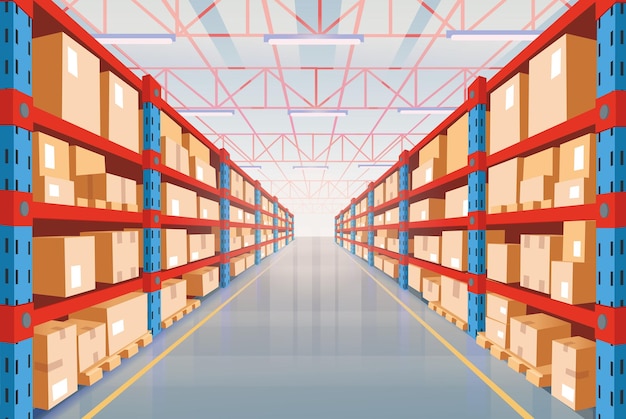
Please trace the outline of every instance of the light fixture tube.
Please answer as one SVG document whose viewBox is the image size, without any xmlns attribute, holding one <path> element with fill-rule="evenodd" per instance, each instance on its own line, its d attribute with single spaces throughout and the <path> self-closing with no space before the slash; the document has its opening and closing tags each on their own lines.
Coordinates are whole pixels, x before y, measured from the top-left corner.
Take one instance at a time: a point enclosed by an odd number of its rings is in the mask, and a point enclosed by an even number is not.
<svg viewBox="0 0 626 419">
<path fill-rule="evenodd" d="M 364 36 L 357 34 L 266 34 L 263 41 L 271 45 L 357 45 L 364 42 Z"/>
<path fill-rule="evenodd" d="M 535 30 L 448 30 L 446 33 L 446 37 L 451 40 L 472 41 L 531 41 L 537 38 L 541 33 L 541 31 Z"/>
<path fill-rule="evenodd" d="M 176 34 L 108 34 L 92 34 L 92 36 L 102 44 L 131 45 L 160 45 L 171 44 L 176 41 Z"/>
</svg>

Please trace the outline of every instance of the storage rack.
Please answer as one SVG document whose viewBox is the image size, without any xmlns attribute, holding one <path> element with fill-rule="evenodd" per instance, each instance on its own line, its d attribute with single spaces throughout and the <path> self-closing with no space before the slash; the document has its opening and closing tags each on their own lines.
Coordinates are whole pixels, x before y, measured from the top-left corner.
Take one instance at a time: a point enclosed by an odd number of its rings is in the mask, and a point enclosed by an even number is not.
<svg viewBox="0 0 626 419">
<path fill-rule="evenodd" d="M 228 151 L 217 148 L 161 98 L 161 87 L 150 75 L 140 79 L 50 0 L 16 0 L 0 2 L 0 27 L 7 36 L 0 44 L 0 51 L 11 71 L 0 73 L 0 101 L 4 109 L 0 113 L 0 134 L 3 139 L 0 149 L 8 160 L 0 165 L 0 198 L 3 208 L 0 212 L 0 240 L 5 243 L 0 258 L 4 278 L 0 283 L 0 359 L 3 367 L 0 371 L 0 418 L 31 418 L 33 413 L 32 385 L 33 327 L 49 320 L 63 318 L 71 313 L 140 289 L 148 294 L 148 328 L 155 336 L 160 330 L 160 291 L 162 281 L 179 276 L 204 266 L 220 265 L 220 287 L 228 287 L 230 279 L 229 259 L 247 251 L 255 251 L 255 263 L 260 263 L 263 246 L 274 244 L 274 250 L 278 251 L 278 230 L 284 232 L 284 245 L 293 240 L 294 216 L 272 196 L 273 212 L 261 210 L 261 196 L 271 196 L 229 159 Z M 143 153 L 136 153 L 33 106 L 31 77 L 32 67 L 31 45 L 33 37 L 63 31 L 100 59 L 102 71 L 110 70 L 138 92 L 144 113 L 143 132 Z M 127 227 L 144 228 L 144 265 L 139 277 L 114 285 L 98 284 L 96 290 L 65 299 L 33 295 L 31 282 L 32 262 L 31 248 L 33 236 L 57 234 L 73 234 L 95 224 L 101 229 Z M 144 183 L 144 209 L 140 213 L 57 205 L 33 202 L 32 191 L 32 135 L 33 131 L 41 131 L 68 142 L 103 154 L 114 171 Z M 213 157 L 211 163 L 219 174 L 219 188 L 214 188 L 165 166 L 161 161 L 160 138 L 160 114 L 161 110 L 210 149 Z M 161 270 L 161 228 L 182 227 L 205 232 L 212 227 L 221 227 L 221 246 L 216 256 L 168 270 Z M 161 211 L 160 181 L 168 181 L 190 189 L 206 197 L 220 200 L 220 220 L 205 220 L 168 216 Z M 255 186 L 255 206 L 229 196 L 230 170 L 237 171 Z M 230 253 L 228 238 L 231 225 L 255 229 L 255 245 Z M 228 210 L 231 203 L 255 212 L 255 223 L 243 224 L 230 223 Z M 274 238 L 266 242 L 261 241 L 261 213 L 274 218 Z M 276 226 L 278 207 L 284 212 L 284 220 L 290 222 L 283 227 Z"/>
<path fill-rule="evenodd" d="M 623 367 L 626 357 L 626 318 L 624 273 L 626 262 L 622 245 L 626 236 L 626 192 L 624 188 L 626 169 L 623 158 L 617 158 L 625 152 L 626 128 L 626 77 L 623 71 L 624 43 L 623 34 L 626 29 L 626 3 L 614 0 L 580 0 L 491 79 L 477 78 L 468 90 L 468 99 L 419 144 L 409 152 L 403 152 L 398 162 L 356 199 L 368 198 L 368 239 L 369 265 L 373 265 L 372 256 L 374 251 L 399 259 L 402 268 L 412 264 L 468 284 L 468 333 L 473 337 L 485 328 L 485 292 L 497 293 L 572 323 L 572 332 L 596 341 L 596 418 L 601 419 L 626 417 L 626 378 Z M 527 72 L 530 59 L 565 33 L 597 39 L 597 94 L 596 107 L 563 123 L 488 156 L 486 152 L 485 113 L 489 106 L 489 94 L 518 72 Z M 485 267 L 485 231 L 505 227 L 516 232 L 533 230 L 537 227 L 557 232 L 559 223 L 576 220 L 596 220 L 596 304 L 569 305 L 515 284 L 505 284 L 487 279 Z M 494 214 L 486 214 L 487 169 L 515 157 L 524 157 L 547 148 L 557 146 L 587 133 L 597 133 L 596 150 L 596 203 L 576 206 Z M 408 162 L 410 171 L 416 168 L 415 157 L 420 150 L 467 112 L 469 116 L 469 146 L 468 166 L 405 194 L 401 190 L 399 198 L 374 208 L 372 196 L 374 187 L 396 170 L 400 170 L 400 181 L 406 184 L 410 172 L 402 169 Z M 372 215 L 397 206 L 401 209 L 399 226 L 385 226 L 381 228 L 400 228 L 400 245 L 407 241 L 403 234 L 418 232 L 427 234 L 450 229 L 468 229 L 468 272 L 461 272 L 407 256 L 401 247 L 399 254 L 373 247 L 373 233 L 382 227 L 374 226 Z M 403 211 L 407 204 L 430 197 L 441 197 L 443 192 L 464 185 L 469 185 L 468 217 L 406 223 Z M 364 230 L 343 224 L 354 219 L 354 215 L 345 218 L 354 201 L 336 217 L 337 243 L 342 246 L 343 232 Z M 408 284 L 400 271 L 399 285 L 406 290 Z"/>
</svg>

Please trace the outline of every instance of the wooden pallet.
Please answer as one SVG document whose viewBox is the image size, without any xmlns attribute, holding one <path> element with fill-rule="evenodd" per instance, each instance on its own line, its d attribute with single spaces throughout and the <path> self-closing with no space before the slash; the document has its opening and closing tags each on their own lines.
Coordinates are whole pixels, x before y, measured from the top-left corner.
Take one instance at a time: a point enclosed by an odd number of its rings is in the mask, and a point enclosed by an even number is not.
<svg viewBox="0 0 626 419">
<path fill-rule="evenodd" d="M 441 306 L 440 302 L 429 302 L 428 307 L 447 320 L 451 323 L 455 325 L 460 329 L 464 331 L 468 331 L 468 324 L 457 316 L 453 314 Z"/>
<path fill-rule="evenodd" d="M 548 365 L 540 367 L 534 367 L 509 350 L 502 348 L 486 337 L 484 332 L 479 332 L 476 339 L 477 344 L 483 348 L 490 350 L 490 354 L 499 360 L 507 361 L 508 367 L 519 373 L 525 373 L 527 381 L 538 387 L 547 387 L 551 386 L 552 365 Z"/>
<path fill-rule="evenodd" d="M 161 321 L 161 325 L 162 329 L 166 329 L 172 326 L 176 322 L 180 320 L 191 312 L 199 307 L 201 303 L 200 300 L 192 299 L 188 299 L 186 304 L 184 308 L 173 315 L 166 319 Z"/>
<path fill-rule="evenodd" d="M 78 385 L 91 386 L 103 378 L 103 371 L 112 371 L 121 365 L 121 359 L 127 359 L 132 357 L 138 353 L 138 349 L 148 346 L 152 341 L 152 334 L 148 332 L 133 342 L 114 354 L 103 359 L 86 370 L 80 373 L 78 377 Z"/>
</svg>

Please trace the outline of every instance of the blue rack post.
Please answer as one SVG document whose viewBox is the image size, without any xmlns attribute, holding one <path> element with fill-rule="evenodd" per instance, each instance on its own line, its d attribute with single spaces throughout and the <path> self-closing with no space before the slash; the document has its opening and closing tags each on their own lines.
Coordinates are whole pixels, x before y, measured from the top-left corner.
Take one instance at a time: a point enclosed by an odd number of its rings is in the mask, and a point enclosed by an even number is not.
<svg viewBox="0 0 626 419">
<path fill-rule="evenodd" d="M 356 230 L 355 232 L 356 224 L 356 206 L 355 201 L 353 198 L 350 208 L 352 220 L 351 221 L 351 242 L 350 250 L 352 254 L 355 254 L 356 250 L 355 242 L 356 238 Z"/>
<path fill-rule="evenodd" d="M 399 220 L 399 251 L 400 255 L 399 274 L 399 285 L 403 290 L 408 290 L 408 273 L 409 233 L 409 151 L 405 151 L 400 155 L 399 176 Z"/>
<path fill-rule="evenodd" d="M 597 202 L 599 210 L 596 220 L 596 313 L 597 319 L 595 332 L 596 342 L 596 418 L 601 419 L 613 419 L 626 417 L 626 375 L 623 367 L 626 360 L 626 285 L 623 280 L 626 269 L 626 258 L 623 251 L 623 244 L 626 239 L 626 218 L 623 211 L 626 206 L 626 193 L 624 186 L 626 179 L 626 168 L 623 157 L 626 147 L 626 119 L 623 114 L 626 103 L 626 76 L 623 71 L 623 62 L 626 56 L 626 46 L 619 36 L 626 30 L 626 4 L 618 1 L 608 1 L 596 5 L 597 31 L 597 47 L 596 156 Z"/>
<path fill-rule="evenodd" d="M 374 184 L 370 183 L 368 186 L 367 199 L 368 217 L 367 215 L 368 248 L 368 262 L 369 266 L 374 266 L 374 254 L 373 250 L 374 246 L 375 231 L 373 230 L 374 222 L 374 211 L 373 213 L 374 205 Z"/>
<path fill-rule="evenodd" d="M 230 204 L 230 155 L 225 149 L 221 149 L 220 152 L 220 230 L 220 249 L 221 253 L 220 264 L 220 287 L 225 288 L 229 286 L 230 282 Z"/>
<path fill-rule="evenodd" d="M 338 246 L 339 244 L 339 216 L 335 216 L 335 223 L 334 230 L 335 242 Z"/>
<path fill-rule="evenodd" d="M 255 265 L 260 264 L 262 258 L 261 255 L 261 231 L 260 226 L 262 222 L 261 219 L 261 215 L 262 195 L 260 187 L 260 182 L 256 180 L 255 185 L 255 243 Z"/>
<path fill-rule="evenodd" d="M 340 244 L 339 242 L 340 247 L 344 248 L 344 213 L 342 212 L 340 216 L 339 233 L 339 237 Z"/>
<path fill-rule="evenodd" d="M 277 230 L 278 224 L 278 205 L 277 198 L 273 196 L 273 215 L 274 213 L 273 221 L 274 231 L 273 229 L 274 245 L 273 243 L 275 253 L 279 251 L 278 244 L 278 228 Z"/>
<path fill-rule="evenodd" d="M 0 252 L 0 265 L 3 271 L 3 279 L 0 283 L 0 361 L 0 418 L 31 418 L 33 414 L 32 386 L 33 380 L 33 328 L 32 321 L 34 309 L 31 278 L 32 268 L 32 258 L 31 253 L 33 232 L 32 205 L 32 133 L 33 129 L 32 112 L 32 87 L 31 82 L 32 60 L 31 54 L 33 1 L 4 2 L 0 10 L 0 27 L 5 35 L 0 42 L 0 51 L 8 70 L 0 73 L 0 102 L 5 107 L 0 117 L 1 154 L 7 158 L 0 166 L 0 201 L 2 205 L 0 212 L 0 241 L 5 244 Z"/>
</svg>

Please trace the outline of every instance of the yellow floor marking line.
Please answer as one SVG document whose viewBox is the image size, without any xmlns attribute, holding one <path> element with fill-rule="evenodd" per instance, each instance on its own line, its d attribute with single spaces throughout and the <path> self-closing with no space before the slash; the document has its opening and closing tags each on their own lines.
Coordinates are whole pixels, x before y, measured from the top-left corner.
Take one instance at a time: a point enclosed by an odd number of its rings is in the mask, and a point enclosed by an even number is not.
<svg viewBox="0 0 626 419">
<path fill-rule="evenodd" d="M 196 325 L 187 332 L 132 377 L 95 407 L 88 413 L 81 418 L 86 419 L 92 419 L 104 409 L 112 402 L 156 365 L 194 333 L 208 321 L 218 313 L 238 296 L 251 285 L 257 281 L 260 277 L 280 260 L 284 257 L 284 253 L 279 258 L 274 261 L 244 286 L 209 314 Z"/>
</svg>

